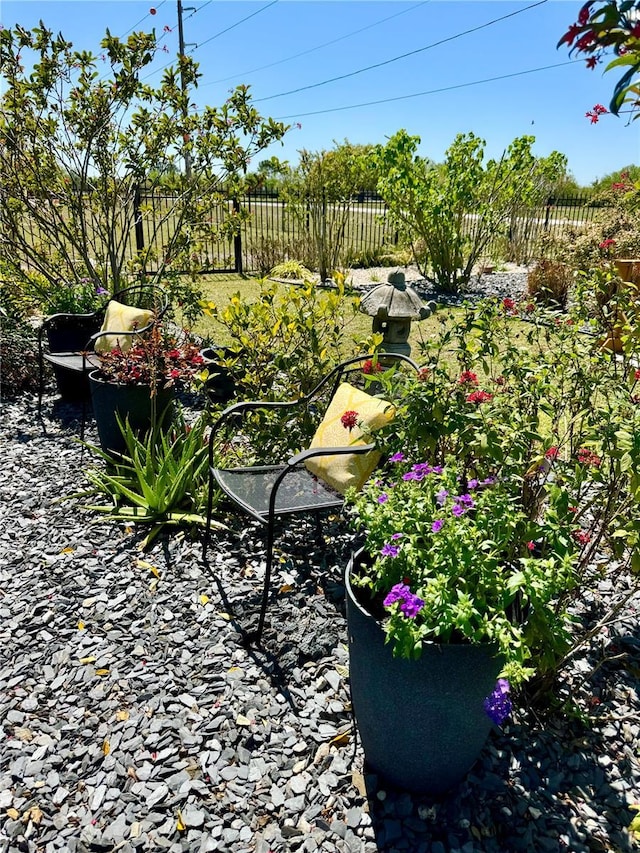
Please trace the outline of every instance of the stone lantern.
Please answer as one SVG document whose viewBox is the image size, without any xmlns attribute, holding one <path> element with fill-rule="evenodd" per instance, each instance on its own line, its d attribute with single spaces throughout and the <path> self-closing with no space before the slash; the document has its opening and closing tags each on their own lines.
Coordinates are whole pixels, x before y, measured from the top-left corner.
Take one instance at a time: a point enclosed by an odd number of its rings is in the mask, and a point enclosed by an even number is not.
<svg viewBox="0 0 640 853">
<path fill-rule="evenodd" d="M 373 333 L 379 332 L 383 334 L 383 348 L 387 352 L 409 356 L 411 348 L 408 342 L 412 320 L 424 320 L 435 311 L 435 303 L 431 302 L 425 305 L 415 291 L 406 284 L 404 273 L 398 270 L 388 275 L 387 283 L 383 283 L 371 289 L 361 300 L 360 311 L 373 317 Z"/>
</svg>

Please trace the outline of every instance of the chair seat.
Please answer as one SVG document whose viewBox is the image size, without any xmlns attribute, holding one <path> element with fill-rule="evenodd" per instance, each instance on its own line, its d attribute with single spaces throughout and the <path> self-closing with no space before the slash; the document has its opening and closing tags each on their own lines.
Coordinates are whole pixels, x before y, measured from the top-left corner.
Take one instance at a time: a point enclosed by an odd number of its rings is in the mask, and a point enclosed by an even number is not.
<svg viewBox="0 0 640 853">
<path fill-rule="evenodd" d="M 269 499 L 276 479 L 285 470 L 285 466 L 257 466 L 250 468 L 226 469 L 213 468 L 212 473 L 221 489 L 255 518 L 267 524 L 269 509 Z M 276 495 L 275 515 L 301 513 L 317 510 L 342 507 L 345 498 L 301 467 L 290 470 L 279 485 Z"/>
<path fill-rule="evenodd" d="M 84 370 L 89 371 L 100 367 L 100 357 L 90 352 L 83 358 L 82 354 L 76 353 L 57 353 L 43 352 L 42 356 L 44 360 L 55 366 L 71 371 L 80 373 Z"/>
</svg>

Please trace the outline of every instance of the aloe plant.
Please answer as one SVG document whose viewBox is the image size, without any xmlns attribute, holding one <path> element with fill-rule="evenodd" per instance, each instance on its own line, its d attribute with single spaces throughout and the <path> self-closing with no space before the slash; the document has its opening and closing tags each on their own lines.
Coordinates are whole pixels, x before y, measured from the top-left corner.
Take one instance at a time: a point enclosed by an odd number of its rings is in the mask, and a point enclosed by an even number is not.
<svg viewBox="0 0 640 853">
<path fill-rule="evenodd" d="M 107 514 L 113 518 L 136 523 L 147 523 L 153 525 L 142 546 L 147 547 L 165 525 L 206 524 L 206 518 L 202 511 L 206 501 L 207 465 L 206 418 L 202 416 L 190 427 L 180 412 L 176 420 L 168 428 L 160 420 L 142 439 L 133 431 L 128 421 L 118 420 L 126 443 L 126 452 L 114 463 L 113 457 L 92 445 L 87 446 L 107 463 L 106 469 L 88 469 L 85 474 L 93 487 L 78 496 L 105 495 L 111 503 L 85 505 L 86 509 Z M 225 529 L 225 525 L 214 521 L 216 529 Z"/>
</svg>

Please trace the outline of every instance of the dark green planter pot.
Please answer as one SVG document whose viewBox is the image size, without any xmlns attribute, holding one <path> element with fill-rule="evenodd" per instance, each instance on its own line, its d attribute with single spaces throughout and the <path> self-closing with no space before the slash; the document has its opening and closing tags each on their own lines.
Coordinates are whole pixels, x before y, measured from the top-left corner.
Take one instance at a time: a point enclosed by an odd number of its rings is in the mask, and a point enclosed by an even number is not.
<svg viewBox="0 0 640 853">
<path fill-rule="evenodd" d="M 232 399 L 236 392 L 236 383 L 226 367 L 219 362 L 218 351 L 222 351 L 224 357 L 235 357 L 236 352 L 228 348 L 221 348 L 206 348 L 201 351 L 204 362 L 204 366 L 209 372 L 209 377 L 205 384 L 207 394 L 213 402 L 226 403 Z"/>
<path fill-rule="evenodd" d="M 361 557 L 358 551 L 347 567 L 345 579 L 352 705 L 367 768 L 398 787 L 412 792 L 436 795 L 445 793 L 463 779 L 477 759 L 493 725 L 484 710 L 483 702 L 493 689 L 503 665 L 492 645 L 444 645 L 425 643 L 420 660 L 393 658 L 391 644 L 385 644 L 385 635 L 381 626 L 356 599 L 350 580 L 353 565 Z"/>
<path fill-rule="evenodd" d="M 104 451 L 113 454 L 122 454 L 127 448 L 116 418 L 116 412 L 124 422 L 127 417 L 133 429 L 141 437 L 150 430 L 152 424 L 162 418 L 162 423 L 168 425 L 173 418 L 174 400 L 174 392 L 172 387 L 165 389 L 158 389 L 157 394 L 152 399 L 149 386 L 119 384 L 105 381 L 99 377 L 98 371 L 94 371 L 89 374 L 89 380 L 93 410 L 101 446 Z"/>
</svg>

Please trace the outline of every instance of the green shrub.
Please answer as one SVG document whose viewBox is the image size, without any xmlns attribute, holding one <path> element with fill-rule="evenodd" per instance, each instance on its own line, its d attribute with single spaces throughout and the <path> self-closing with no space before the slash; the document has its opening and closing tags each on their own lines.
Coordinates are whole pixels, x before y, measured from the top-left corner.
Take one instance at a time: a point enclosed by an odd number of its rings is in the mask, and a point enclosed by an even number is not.
<svg viewBox="0 0 640 853">
<path fill-rule="evenodd" d="M 292 259 L 276 265 L 270 271 L 270 276 L 273 278 L 294 280 L 295 281 L 303 281 L 307 282 L 313 280 L 313 273 L 298 260 Z"/>
<path fill-rule="evenodd" d="M 36 390 L 38 386 L 38 350 L 36 334 L 33 328 L 23 319 L 18 315 L 9 317 L 7 312 L 0 307 L 0 396 L 5 397 L 13 397 L 23 392 Z"/>
<path fill-rule="evenodd" d="M 338 285 L 330 290 L 308 281 L 303 285 L 288 285 L 268 280 L 262 281 L 257 299 L 249 304 L 236 293 L 225 308 L 212 306 L 213 317 L 225 327 L 232 342 L 229 347 L 236 353 L 219 361 L 236 383 L 238 397 L 242 399 L 290 400 L 310 391 L 333 366 L 355 348 L 347 335 L 348 323 L 358 314 L 355 301 L 346 299 L 342 277 L 338 276 Z M 275 438 L 266 423 L 262 434 L 265 445 L 272 444 Z M 287 435 L 280 437 L 292 447 L 298 446 L 302 436 Z"/>
</svg>

